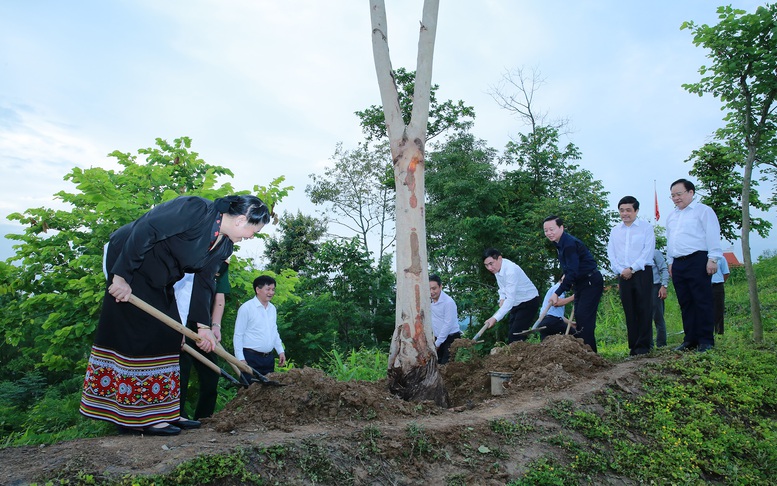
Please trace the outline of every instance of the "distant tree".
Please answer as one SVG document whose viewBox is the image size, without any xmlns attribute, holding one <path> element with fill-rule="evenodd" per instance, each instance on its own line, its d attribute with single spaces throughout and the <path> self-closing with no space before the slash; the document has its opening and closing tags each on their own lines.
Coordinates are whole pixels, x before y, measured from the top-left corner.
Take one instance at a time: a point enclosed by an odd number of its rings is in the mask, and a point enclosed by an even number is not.
<svg viewBox="0 0 777 486">
<path fill-rule="evenodd" d="M 736 231 L 742 229 L 742 197 L 743 177 L 738 170 L 744 157 L 742 153 L 718 143 L 707 143 L 699 149 L 693 151 L 686 162 L 694 162 L 690 175 L 697 177 L 699 182 L 697 186 L 702 202 L 713 208 L 720 222 L 722 237 L 731 242 L 739 238 Z M 750 227 L 763 237 L 767 236 L 772 226 L 770 222 L 762 218 L 750 217 Z M 758 192 L 753 188 L 758 184 L 758 180 L 751 180 L 750 205 L 755 208 L 765 211 L 769 209 L 769 205 L 761 202 Z"/>
<path fill-rule="evenodd" d="M 717 25 L 698 25 L 692 21 L 684 22 L 680 28 L 692 31 L 694 45 L 706 48 L 712 65 L 700 67 L 701 81 L 682 85 L 685 89 L 700 96 L 708 92 L 721 100 L 726 113 L 723 119 L 727 124 L 716 132 L 716 138 L 737 147 L 741 147 L 746 155 L 741 163 L 744 168 L 741 203 L 742 207 L 742 245 L 744 265 L 748 281 L 751 312 L 753 318 L 754 340 L 759 343 L 763 341 L 763 327 L 760 301 L 750 248 L 751 216 L 751 191 L 754 167 L 765 164 L 773 171 L 777 166 L 775 155 L 775 136 L 777 132 L 777 114 L 774 109 L 777 96 L 777 34 L 777 4 L 756 7 L 753 14 L 726 5 L 717 9 L 719 21 Z"/>
<path fill-rule="evenodd" d="M 502 107 L 513 113 L 529 130 L 519 133 L 506 147 L 501 160 L 509 169 L 504 174 L 508 199 L 503 205 L 505 222 L 503 230 L 494 234 L 494 241 L 506 256 L 519 263 L 531 279 L 541 288 L 549 284 L 557 272 L 557 260 L 554 247 L 547 242 L 542 233 L 542 220 L 554 213 L 565 219 L 565 229 L 583 241 L 591 251 L 600 266 L 607 267 L 606 244 L 610 228 L 615 219 L 615 211 L 609 208 L 608 193 L 590 171 L 580 167 L 576 162 L 582 158 L 582 154 L 572 142 L 562 145 L 560 136 L 569 124 L 567 120 L 547 121 L 547 113 L 538 114 L 534 99 L 544 81 L 536 70 L 529 74 L 520 68 L 504 75 L 502 84 L 491 92 Z"/>
<path fill-rule="evenodd" d="M 299 210 L 296 215 L 284 211 L 283 215 L 279 220 L 278 236 L 270 236 L 265 239 L 265 246 L 264 255 L 268 262 L 266 269 L 279 274 L 283 269 L 292 269 L 299 274 L 313 258 L 320 245 L 319 241 L 325 236 L 327 229 L 326 222 L 311 216 L 303 215 Z"/>
<path fill-rule="evenodd" d="M 297 290 L 302 299 L 279 308 L 279 325 L 283 339 L 297 354 L 296 362 L 309 365 L 315 363 L 328 351 L 335 349 L 342 351 L 364 347 L 379 347 L 389 341 L 393 330 L 394 278 L 388 259 L 377 264 L 363 248 L 357 238 L 347 241 L 333 240 L 322 243 L 314 256 L 306 265 L 304 275 Z"/>
<path fill-rule="evenodd" d="M 440 86 L 435 84 L 430 86 L 429 101 L 429 118 L 427 124 L 426 139 L 430 140 L 447 131 L 459 131 L 471 128 L 475 115 L 474 107 L 466 106 L 462 100 L 457 101 L 447 100 L 441 103 L 437 101 L 436 94 Z M 402 120 L 405 125 L 409 125 L 413 111 L 416 73 L 401 67 L 391 73 L 396 87 Z M 357 111 L 356 115 L 360 118 L 362 128 L 369 141 L 384 140 L 388 138 L 384 110 L 382 106 L 373 105 L 362 111 Z"/>
<path fill-rule="evenodd" d="M 334 166 L 326 168 L 323 175 L 310 174 L 313 184 L 306 186 L 306 193 L 314 204 L 326 205 L 327 211 L 333 215 L 328 220 L 357 234 L 365 250 L 371 252 L 370 240 L 373 236 L 378 238 L 378 248 L 374 250 L 376 260 L 380 260 L 394 242 L 392 232 L 394 217 L 394 192 L 391 179 L 391 154 L 387 145 L 384 141 L 372 147 L 365 143 L 354 150 L 345 150 L 339 143 L 333 157 Z"/>
<path fill-rule="evenodd" d="M 103 247 L 111 233 L 123 225 L 136 219 L 155 205 L 183 194 L 198 195 L 211 198 L 232 193 L 249 193 L 234 190 L 230 184 L 217 185 L 217 176 L 233 174 L 227 168 L 206 164 L 196 152 L 190 151 L 191 139 L 182 136 L 171 144 L 158 138 L 155 148 L 140 149 L 137 154 L 145 158 L 145 163 L 138 163 L 137 156 L 116 151 L 111 154 L 123 168 L 120 172 L 100 168 L 74 169 L 64 177 L 75 184 L 76 192 L 59 191 L 55 196 L 67 204 L 67 209 L 33 208 L 7 217 L 24 225 L 24 233 L 6 235 L 19 243 L 14 245 L 15 255 L 6 261 L 12 265 L 6 282 L 14 297 L 6 305 L 0 319 L 0 333 L 6 342 L 21 349 L 18 359 L 49 371 L 46 375 L 54 379 L 72 374 L 74 370 L 83 367 L 97 322 L 105 285 L 102 269 Z M 290 188 L 280 186 L 284 178 L 279 178 L 266 187 L 255 186 L 253 191 L 271 206 L 284 197 Z M 244 265 L 238 261 L 235 270 L 239 271 Z"/>
<path fill-rule="evenodd" d="M 500 216 L 505 210 L 506 190 L 497 173 L 496 161 L 497 153 L 495 149 L 488 147 L 485 141 L 476 139 L 471 133 L 461 132 L 452 136 L 429 156 L 427 167 L 427 197 L 426 214 L 430 265 L 431 271 L 442 276 L 446 290 L 455 298 L 460 318 L 474 318 L 494 304 L 494 279 L 490 273 L 490 279 L 478 278 L 483 268 L 482 250 L 490 245 L 494 233 L 501 231 L 505 220 Z"/>
</svg>

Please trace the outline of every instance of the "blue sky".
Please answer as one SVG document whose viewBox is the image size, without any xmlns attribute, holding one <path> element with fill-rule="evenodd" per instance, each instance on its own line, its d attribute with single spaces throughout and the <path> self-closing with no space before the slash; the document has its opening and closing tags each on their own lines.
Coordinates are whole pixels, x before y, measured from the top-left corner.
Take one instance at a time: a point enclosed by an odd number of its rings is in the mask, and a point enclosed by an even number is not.
<svg viewBox="0 0 777 486">
<path fill-rule="evenodd" d="M 316 211 L 303 194 L 311 173 L 321 173 L 339 141 L 350 149 L 363 139 L 354 112 L 380 102 L 371 49 L 368 0 L 314 1 L 291 0 L 191 1 L 11 0 L 0 5 L 0 233 L 19 232 L 5 216 L 32 207 L 59 205 L 52 194 L 74 188 L 62 178 L 74 167 L 116 167 L 107 154 L 115 150 L 136 153 L 137 149 L 152 146 L 156 138 L 192 137 L 194 149 L 208 162 L 229 167 L 235 174 L 232 184 L 245 190 L 283 175 L 296 188 L 279 209 L 310 214 Z M 687 175 L 691 165 L 682 162 L 721 125 L 720 103 L 712 97 L 698 97 L 683 90 L 681 84 L 697 81 L 706 53 L 692 44 L 690 32 L 678 30 L 684 20 L 715 24 L 717 2 L 707 0 L 605 1 L 442 0 L 440 10 L 433 79 L 440 87 L 438 99 L 462 100 L 476 108 L 475 134 L 499 150 L 524 127 L 487 94 L 508 68 L 538 68 L 546 80 L 534 103 L 551 118 L 570 118 L 572 130 L 568 137 L 584 153 L 580 164 L 602 180 L 614 207 L 621 195 L 634 194 L 643 204 L 643 217 L 652 215 L 654 179 L 657 186 L 663 222 L 671 209 L 668 184 Z M 422 0 L 388 0 L 388 32 L 393 66 L 414 69 Z M 752 246 L 754 256 L 777 246 L 754 236 Z M 732 1 L 733 6 L 752 11 L 762 2 Z M 244 257 L 261 255 L 261 244 L 243 248 Z M 10 257 L 10 242 L 0 240 L 0 258 Z M 777 223 L 774 211 L 767 218 Z"/>
</svg>

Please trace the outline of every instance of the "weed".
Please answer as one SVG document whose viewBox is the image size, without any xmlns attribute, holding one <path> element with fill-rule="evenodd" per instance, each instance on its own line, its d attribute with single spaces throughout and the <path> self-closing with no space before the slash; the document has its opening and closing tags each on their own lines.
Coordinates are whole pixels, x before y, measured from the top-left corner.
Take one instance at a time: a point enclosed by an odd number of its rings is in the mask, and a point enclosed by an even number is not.
<svg viewBox="0 0 777 486">
<path fill-rule="evenodd" d="M 523 416 L 519 421 L 513 421 L 506 419 L 497 419 L 489 421 L 489 425 L 492 431 L 500 435 L 509 443 L 513 443 L 516 438 L 523 436 L 534 430 L 534 426 Z"/>
<path fill-rule="evenodd" d="M 423 427 L 414 422 L 410 422 L 407 427 L 407 435 L 411 442 L 410 458 L 416 454 L 421 455 L 429 454 L 432 450 L 432 444 Z"/>
<path fill-rule="evenodd" d="M 579 478 L 577 474 L 563 467 L 552 459 L 545 458 L 541 458 L 534 461 L 528 465 L 528 470 L 524 477 L 508 483 L 508 486 L 523 486 L 546 485 L 553 485 L 564 486 L 578 483 Z"/>
</svg>

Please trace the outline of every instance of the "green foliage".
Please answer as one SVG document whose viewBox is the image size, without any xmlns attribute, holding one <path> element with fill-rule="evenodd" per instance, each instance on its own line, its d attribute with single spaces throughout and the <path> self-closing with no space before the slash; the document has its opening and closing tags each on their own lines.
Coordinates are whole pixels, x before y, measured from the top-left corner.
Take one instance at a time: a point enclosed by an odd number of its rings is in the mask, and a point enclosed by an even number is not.
<svg viewBox="0 0 777 486">
<path fill-rule="evenodd" d="M 693 162 L 693 168 L 689 173 L 699 179 L 697 190 L 702 196 L 701 201 L 713 208 L 718 218 L 721 228 L 721 236 L 732 243 L 740 237 L 735 230 L 742 230 L 742 196 L 743 176 L 739 173 L 738 168 L 746 155 L 738 152 L 735 147 L 727 146 L 717 143 L 707 143 L 699 149 L 693 151 L 686 162 Z M 763 218 L 750 217 L 751 228 L 763 237 L 767 237 L 772 224 Z M 757 190 L 750 188 L 750 206 L 766 212 L 771 206 L 761 202 Z M 753 181 L 751 185 L 756 186 L 758 181 Z"/>
<path fill-rule="evenodd" d="M 525 417 L 521 417 L 518 421 L 514 421 L 502 418 L 503 419 L 494 419 L 489 422 L 490 429 L 504 438 L 507 443 L 513 443 L 518 438 L 525 435 L 529 432 L 533 431 L 534 427 Z"/>
<path fill-rule="evenodd" d="M 294 350 L 298 361 L 304 365 L 311 365 L 321 360 L 328 351 L 334 349 L 340 351 L 365 347 L 381 347 L 390 340 L 394 325 L 394 276 L 387 258 L 375 265 L 358 240 L 354 238 L 348 242 L 328 241 L 321 245 L 314 260 L 309 263 L 300 284 L 298 293 L 303 300 L 279 307 L 279 329 L 285 343 Z"/>
<path fill-rule="evenodd" d="M 777 450 L 774 446 L 777 429 L 774 413 L 777 408 L 777 356 L 772 348 L 753 349 L 751 342 L 735 346 L 727 346 L 705 354 L 690 353 L 658 365 L 649 365 L 641 393 L 633 394 L 614 388 L 599 396 L 599 407 L 593 411 L 566 401 L 552 403 L 546 411 L 564 426 L 576 431 L 589 440 L 589 445 L 582 446 L 569 439 L 554 438 L 552 443 L 576 454 L 567 470 L 588 473 L 607 470 L 647 483 L 654 482 L 691 483 L 714 477 L 725 483 L 746 484 L 769 484 L 772 469 L 777 460 Z M 539 472 L 547 471 L 547 465 L 542 465 Z"/>
<path fill-rule="evenodd" d="M 581 156 L 573 144 L 560 148 L 558 129 L 539 126 L 530 134 L 521 134 L 518 141 L 509 143 L 501 160 L 511 168 L 499 173 L 496 166 L 496 151 L 467 133 L 457 133 L 428 156 L 426 182 L 428 196 L 427 211 L 427 232 L 431 272 L 440 274 L 458 306 L 460 318 L 469 317 L 480 323 L 492 314 L 496 305 L 494 276 L 483 267 L 483 251 L 489 247 L 497 247 L 504 256 L 518 263 L 543 293 L 558 274 L 556 251 L 542 234 L 542 220 L 549 215 L 558 214 L 564 218 L 566 230 L 584 241 L 602 266 L 606 265 L 606 241 L 615 213 L 608 209 L 607 193 L 591 173 L 572 163 Z M 484 337 L 488 346 L 493 338 L 506 340 L 505 327 L 502 323 Z"/>
<path fill-rule="evenodd" d="M 454 102 L 450 100 L 441 103 L 437 102 L 436 94 L 440 85 L 431 85 L 430 95 L 429 117 L 426 130 L 427 140 L 431 140 L 442 133 L 449 130 L 467 130 L 472 126 L 475 115 L 474 107 L 464 105 L 463 101 Z M 415 86 L 415 71 L 408 71 L 404 68 L 399 68 L 392 73 L 398 92 L 400 109 L 405 126 L 409 124 L 412 112 Z M 366 109 L 355 113 L 359 118 L 364 133 L 369 141 L 387 139 L 385 116 L 382 106 L 373 105 Z"/>
<path fill-rule="evenodd" d="M 528 466 L 529 470 L 524 477 L 514 481 L 509 482 L 507 486 L 531 486 L 540 485 L 549 486 L 551 485 L 564 486 L 572 484 L 577 484 L 579 480 L 579 476 L 552 459 L 546 458 L 541 458 L 531 462 Z"/>
<path fill-rule="evenodd" d="M 0 372 L 0 378 L 15 378 L 18 371 L 30 366 L 45 369 L 51 381 L 66 377 L 75 369 L 83 369 L 104 294 L 105 281 L 102 271 L 103 247 L 114 230 L 136 219 L 154 206 L 183 194 L 203 196 L 211 199 L 229 194 L 241 194 L 229 184 L 217 185 L 217 177 L 233 175 L 228 169 L 207 164 L 191 149 L 191 140 L 183 136 L 171 143 L 157 138 L 156 147 L 137 150 L 146 163 L 140 163 L 137 156 L 117 151 L 110 154 L 123 169 L 119 171 L 98 168 L 74 169 L 64 177 L 75 185 L 75 192 L 60 191 L 55 196 L 66 205 L 66 209 L 33 208 L 9 215 L 9 219 L 18 221 L 25 226 L 24 234 L 7 235 L 20 243 L 14 245 L 16 254 L 7 261 L 16 265 L 2 268 L 9 280 L 3 297 L 6 311 L 0 318 L 0 332 L 4 342 L 19 349 L 11 353 L 9 366 Z M 282 176 L 266 187 L 254 187 L 255 191 L 276 202 L 288 192 L 289 187 L 280 187 Z"/>
<path fill-rule="evenodd" d="M 327 226 L 325 222 L 314 217 L 303 215 L 299 210 L 296 215 L 285 212 L 279 221 L 278 235 L 266 238 L 264 254 L 268 261 L 266 269 L 278 273 L 285 269 L 291 269 L 297 272 L 305 268 L 306 264 L 313 259 L 320 245 L 319 241 L 327 233 Z"/>
<path fill-rule="evenodd" d="M 346 356 L 336 350 L 326 353 L 325 364 L 321 366 L 325 372 L 339 381 L 351 381 L 355 380 L 366 381 L 377 381 L 386 378 L 388 358 L 388 354 L 378 349 L 362 349 L 357 350 L 351 349 L 350 353 Z"/>
<path fill-rule="evenodd" d="M 203 455 L 182 463 L 169 474 L 146 477 L 127 476 L 118 484 L 137 486 L 165 486 L 182 485 L 197 486 L 205 484 L 264 484 L 261 475 L 253 470 L 247 451 L 240 449 L 234 453 L 225 455 Z"/>
<path fill-rule="evenodd" d="M 410 443 L 410 449 L 407 453 L 410 458 L 431 454 L 433 450 L 433 445 L 428 435 L 422 426 L 415 422 L 410 422 L 406 428 L 406 433 Z"/>
</svg>

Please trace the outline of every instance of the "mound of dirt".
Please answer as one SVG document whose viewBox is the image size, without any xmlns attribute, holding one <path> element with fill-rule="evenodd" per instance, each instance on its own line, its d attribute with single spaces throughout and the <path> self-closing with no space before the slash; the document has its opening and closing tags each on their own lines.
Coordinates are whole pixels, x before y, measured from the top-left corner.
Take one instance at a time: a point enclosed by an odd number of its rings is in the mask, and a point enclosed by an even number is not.
<svg viewBox="0 0 777 486">
<path fill-rule="evenodd" d="M 595 353 L 580 339 L 567 335 L 554 335 L 537 344 L 523 341 L 515 342 L 509 345 L 493 348 L 491 354 L 480 358 L 474 350 L 474 341 L 463 339 L 456 340 L 451 347 L 451 353 L 456 361 L 445 365 L 442 369 L 445 384 L 453 406 L 471 406 L 491 398 L 491 381 L 490 372 L 512 373 L 512 377 L 504 385 L 504 395 L 530 391 L 557 391 L 572 385 L 584 378 L 590 377 L 613 365 Z"/>
<path fill-rule="evenodd" d="M 293 369 L 285 373 L 273 373 L 269 377 L 287 386 L 272 386 L 255 384 L 246 389 L 240 390 L 236 398 L 212 418 L 207 420 L 207 425 L 221 432 L 227 432 L 237 429 L 273 429 L 288 431 L 292 426 L 331 421 L 387 420 L 393 418 L 435 414 L 441 411 L 433 402 L 410 403 L 390 394 L 386 380 L 375 382 L 356 381 L 340 382 L 317 369 L 305 367 L 300 369 Z"/>
<path fill-rule="evenodd" d="M 287 387 L 254 385 L 241 391 L 226 407 L 206 423 L 221 433 L 239 429 L 262 430 L 273 429 L 287 431 L 293 426 L 335 421 L 387 421 L 393 418 L 427 416 L 445 412 L 432 402 L 407 402 L 389 394 L 387 380 L 376 382 L 351 381 L 339 382 L 317 369 L 301 368 L 270 376 Z M 580 340 L 569 336 L 551 336 L 541 343 L 518 342 L 494 349 L 491 355 L 483 357 L 477 356 L 472 340 L 460 339 L 454 342 L 451 349 L 455 360 L 440 368 L 452 406 L 470 408 L 492 397 L 490 372 L 512 373 L 512 377 L 505 385 L 505 395 L 528 391 L 553 391 L 562 389 L 611 366 Z"/>
</svg>

